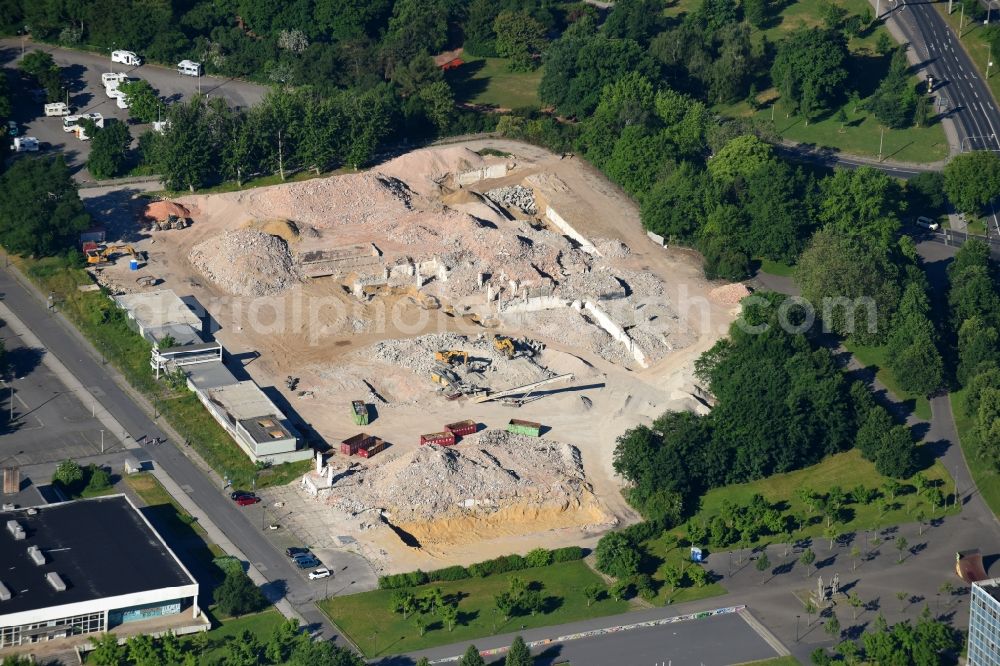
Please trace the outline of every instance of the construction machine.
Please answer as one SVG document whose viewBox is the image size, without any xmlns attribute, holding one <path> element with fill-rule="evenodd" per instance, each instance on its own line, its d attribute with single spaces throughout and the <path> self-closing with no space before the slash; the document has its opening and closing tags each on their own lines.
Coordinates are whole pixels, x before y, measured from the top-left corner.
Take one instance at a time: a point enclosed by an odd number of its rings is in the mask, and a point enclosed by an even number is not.
<svg viewBox="0 0 1000 666">
<path fill-rule="evenodd" d="M 457 374 L 448 368 L 442 365 L 436 365 L 431 374 L 431 380 L 436 383 L 446 387 L 451 387 L 458 384 L 461 380 Z"/>
<path fill-rule="evenodd" d="M 469 362 L 469 356 L 468 352 L 460 350 L 442 350 L 435 353 L 435 361 L 447 365 L 452 365 L 460 363 L 467 366 Z"/>
<path fill-rule="evenodd" d="M 129 245 L 112 245 L 101 248 L 86 250 L 86 259 L 87 263 L 92 265 L 106 263 L 118 256 L 125 254 L 138 259 L 139 255 L 135 249 Z"/>
<path fill-rule="evenodd" d="M 512 359 L 516 353 L 516 347 L 512 338 L 506 336 L 498 335 L 493 338 L 493 345 L 496 350 L 497 351 L 505 355 L 508 359 Z"/>
</svg>

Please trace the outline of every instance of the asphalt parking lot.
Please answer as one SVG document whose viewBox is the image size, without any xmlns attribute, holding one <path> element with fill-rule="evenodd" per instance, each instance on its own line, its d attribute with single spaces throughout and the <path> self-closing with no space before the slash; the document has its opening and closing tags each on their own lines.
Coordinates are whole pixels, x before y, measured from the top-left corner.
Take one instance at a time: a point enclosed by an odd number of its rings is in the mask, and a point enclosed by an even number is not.
<svg viewBox="0 0 1000 666">
<path fill-rule="evenodd" d="M 122 446 L 116 433 L 108 432 L 94 415 L 101 408 L 97 401 L 103 394 L 94 386 L 83 396 L 69 390 L 41 361 L 46 351 L 27 347 L 7 326 L 0 326 L 0 332 L 11 366 L 10 378 L 0 383 L 0 408 L 6 412 L 5 416 L 13 415 L 13 422 L 0 428 L 0 461 L 3 466 L 28 466 L 93 456 L 102 453 L 102 439 L 105 453 L 120 450 Z M 13 411 L 11 407 L 11 384 L 13 384 Z"/>
<path fill-rule="evenodd" d="M 129 123 L 133 138 L 137 140 L 141 134 L 151 129 L 150 125 L 129 122 L 128 111 L 119 109 L 113 99 L 107 97 L 100 78 L 102 73 L 110 71 L 127 73 L 131 78 L 146 79 L 168 104 L 187 99 L 199 91 L 210 97 L 223 97 L 232 107 L 243 108 L 251 106 L 262 99 L 267 88 L 244 81 L 208 76 L 198 78 L 178 74 L 174 69 L 147 63 L 137 68 L 110 62 L 110 56 L 37 44 L 25 41 L 25 51 L 42 50 L 51 53 L 56 64 L 62 67 L 70 106 L 74 113 L 100 113 L 105 117 Z M 18 38 L 0 40 L 0 66 L 7 69 L 11 84 L 14 118 L 19 123 L 20 136 L 35 136 L 48 152 L 61 151 L 80 182 L 93 181 L 84 166 L 89 154 L 89 144 L 62 130 L 62 118 L 43 116 L 43 103 L 32 98 L 25 83 L 16 68 L 21 55 L 21 43 Z"/>
</svg>

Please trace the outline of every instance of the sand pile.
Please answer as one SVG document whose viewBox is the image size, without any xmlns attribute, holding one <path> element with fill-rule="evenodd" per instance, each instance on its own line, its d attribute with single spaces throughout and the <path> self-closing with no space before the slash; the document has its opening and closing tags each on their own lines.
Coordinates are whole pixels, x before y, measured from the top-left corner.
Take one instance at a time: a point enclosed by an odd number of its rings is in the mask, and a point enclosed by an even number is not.
<svg viewBox="0 0 1000 666">
<path fill-rule="evenodd" d="M 740 301 L 751 293 L 748 287 L 742 283 L 735 283 L 715 288 L 710 293 L 710 297 L 721 303 L 728 304 L 738 304 Z"/>
<path fill-rule="evenodd" d="M 241 296 L 265 296 L 279 293 L 299 280 L 286 242 L 282 239 L 254 229 L 242 229 L 227 232 L 204 241 L 193 248 L 188 257 L 189 261 L 207 277 L 228 293 Z"/>
<path fill-rule="evenodd" d="M 186 219 L 190 217 L 190 212 L 186 207 L 171 201 L 162 200 L 151 203 L 145 208 L 143 215 L 144 219 L 148 222 L 167 220 L 171 215 Z"/>
<path fill-rule="evenodd" d="M 498 430 L 489 430 L 466 438 L 457 447 L 422 446 L 387 463 L 362 470 L 345 478 L 343 492 L 335 488 L 330 500 L 341 509 L 353 514 L 372 508 L 382 508 L 394 524 L 436 520 L 473 513 L 487 515 L 519 503 L 566 505 L 590 498 L 591 488 L 585 476 L 579 450 L 572 445 L 521 436 Z"/>
<path fill-rule="evenodd" d="M 379 166 L 378 170 L 384 174 L 405 181 L 417 192 L 423 195 L 437 194 L 441 188 L 437 185 L 450 175 L 485 166 L 489 162 L 473 150 L 463 147 L 449 147 L 447 148 L 426 148 L 407 153 Z M 502 161 L 492 158 L 491 163 Z"/>
</svg>

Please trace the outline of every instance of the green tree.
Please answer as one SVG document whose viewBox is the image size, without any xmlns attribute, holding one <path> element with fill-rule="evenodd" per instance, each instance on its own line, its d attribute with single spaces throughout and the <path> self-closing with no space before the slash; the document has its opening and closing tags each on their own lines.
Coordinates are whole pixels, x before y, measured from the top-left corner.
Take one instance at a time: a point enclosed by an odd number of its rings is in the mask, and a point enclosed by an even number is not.
<svg viewBox="0 0 1000 666">
<path fill-rule="evenodd" d="M 683 580 L 684 576 L 684 572 L 677 565 L 667 565 L 662 569 L 661 573 L 665 583 L 669 586 L 670 590 L 668 599 L 672 600 L 674 593 Z"/>
<path fill-rule="evenodd" d="M 419 636 L 424 636 L 429 625 L 429 620 L 422 614 L 419 613 L 414 615 L 414 626 L 417 630 Z"/>
<path fill-rule="evenodd" d="M 391 594 L 389 602 L 390 608 L 393 612 L 402 614 L 406 619 L 416 608 L 416 600 L 412 592 L 408 590 L 396 590 Z"/>
<path fill-rule="evenodd" d="M 95 178 L 102 179 L 123 175 L 128 152 L 132 139 L 127 126 L 123 123 L 109 119 L 104 128 L 87 128 L 87 133 L 91 138 L 91 151 L 87 161 L 87 168 Z"/>
<path fill-rule="evenodd" d="M 620 532 L 608 532 L 598 543 L 596 550 L 596 566 L 600 571 L 616 578 L 623 579 L 635 575 L 638 571 L 639 557 L 634 545 L 629 538 Z"/>
<path fill-rule="evenodd" d="M 477 649 L 474 645 L 469 645 L 460 662 L 459 666 L 485 666 L 485 662 Z"/>
<path fill-rule="evenodd" d="M 730 185 L 738 178 L 747 181 L 757 172 L 773 169 L 777 164 L 771 145 L 752 135 L 743 135 L 728 142 L 712 159 L 708 164 L 708 170 L 714 180 L 726 186 Z"/>
<path fill-rule="evenodd" d="M 301 634 L 298 620 L 290 619 L 281 622 L 268 639 L 264 647 L 267 660 L 275 664 L 282 664 L 288 661 L 303 634 Z"/>
<path fill-rule="evenodd" d="M 899 536 L 895 541 L 895 548 L 899 551 L 899 555 L 897 563 L 902 563 L 904 558 L 904 553 L 908 547 L 908 543 L 905 537 Z"/>
<path fill-rule="evenodd" d="M 101 491 L 111 487 L 112 482 L 110 473 L 102 466 L 92 465 L 89 466 L 89 479 L 87 485 L 87 489 L 93 491 Z"/>
<path fill-rule="evenodd" d="M 850 555 L 852 562 L 852 572 L 856 570 L 858 561 L 861 557 L 862 554 L 860 549 L 857 545 L 853 545 L 850 551 Z"/>
<path fill-rule="evenodd" d="M 125 646 L 119 645 L 118 638 L 115 634 L 105 633 L 97 637 L 91 636 L 89 639 L 93 647 L 93 651 L 89 654 L 88 661 L 92 660 L 98 666 L 119 666 L 124 662 L 127 652 Z"/>
<path fill-rule="evenodd" d="M 529 649 L 521 636 L 516 636 L 511 645 L 508 651 L 504 662 L 504 666 L 533 666 L 534 662 Z"/>
<path fill-rule="evenodd" d="M 453 631 L 458 619 L 458 609 L 456 605 L 450 604 L 442 606 L 440 613 L 442 619 L 449 632 Z"/>
<path fill-rule="evenodd" d="M 158 646 L 152 637 L 144 634 L 138 634 L 127 639 L 126 643 L 126 647 L 128 651 L 128 661 L 138 666 L 159 666 L 165 661 Z"/>
<path fill-rule="evenodd" d="M 959 381 L 964 387 L 983 369 L 1000 365 L 1000 338 L 996 328 L 987 325 L 980 316 L 973 316 L 961 323 L 958 332 L 958 349 L 959 363 L 956 374 Z"/>
<path fill-rule="evenodd" d="M 493 28 L 494 22 L 500 10 L 500 4 L 489 0 L 472 0 L 467 8 L 464 30 L 465 37 L 464 48 L 466 52 L 472 55 L 484 57 L 493 57 L 497 56 L 496 47 L 496 34 Z"/>
<path fill-rule="evenodd" d="M 876 470 L 883 475 L 902 479 L 910 476 L 917 470 L 919 459 L 915 443 L 907 426 L 897 425 L 886 432 L 881 446 L 874 459 Z"/>
<path fill-rule="evenodd" d="M 170 123 L 164 134 L 164 141 L 159 154 L 165 182 L 168 187 L 175 190 L 188 189 L 192 191 L 208 182 L 215 160 L 212 137 L 207 121 L 206 108 L 202 97 L 196 96 L 188 102 L 171 105 L 168 117 Z"/>
<path fill-rule="evenodd" d="M 248 630 L 243 630 L 239 636 L 231 638 L 226 642 L 226 653 L 225 662 L 226 666 L 259 666 L 262 653 L 262 648 L 256 636 Z"/>
<path fill-rule="evenodd" d="M 256 587 L 248 575 L 241 570 L 227 572 L 224 581 L 213 593 L 214 601 L 222 614 L 236 617 L 258 611 L 266 606 L 267 601 L 260 589 Z"/>
<path fill-rule="evenodd" d="M 57 467 L 52 476 L 52 482 L 73 493 L 78 492 L 78 486 L 83 482 L 84 476 L 83 468 L 79 464 L 72 460 L 67 459 L 61 462 Z"/>
<path fill-rule="evenodd" d="M 497 15 L 493 25 L 495 36 L 495 47 L 499 56 L 509 58 L 509 68 L 515 71 L 526 71 L 536 68 L 539 63 L 539 57 L 546 43 L 545 27 L 525 12 L 503 11 Z"/>
<path fill-rule="evenodd" d="M 0 178 L 0 243 L 10 252 L 21 255 L 52 256 L 76 245 L 79 233 L 90 225 L 91 221 L 81 202 L 71 175 L 62 156 L 17 160 Z"/>
<path fill-rule="evenodd" d="M 504 622 L 508 621 L 516 608 L 518 600 L 509 592 L 504 592 L 494 595 L 494 606 L 503 618 Z"/>
<path fill-rule="evenodd" d="M 1000 156 L 990 151 L 973 151 L 956 155 L 944 168 L 944 187 L 950 201 L 961 211 L 968 214 L 978 214 L 1000 191 Z"/>
<path fill-rule="evenodd" d="M 811 619 L 812 615 L 816 613 L 818 609 L 812 600 L 807 600 L 804 606 L 804 610 L 807 615 L 807 624 L 811 625 L 812 620 Z"/>
<path fill-rule="evenodd" d="M 603 586 L 595 584 L 595 585 L 586 586 L 583 591 L 587 601 L 587 606 L 589 607 L 598 600 L 604 591 Z"/>
<path fill-rule="evenodd" d="M 852 590 L 848 597 L 848 601 L 852 608 L 852 622 L 857 619 L 858 610 L 865 604 L 857 593 L 857 592 Z"/>
<path fill-rule="evenodd" d="M 703 567 L 695 565 L 686 570 L 687 576 L 695 586 L 701 588 L 708 582 L 708 572 Z"/>
<path fill-rule="evenodd" d="M 909 67 L 906 57 L 905 49 L 901 47 L 895 51 L 891 60 L 889 71 L 867 103 L 868 107 L 879 121 L 890 128 L 898 129 L 914 125 L 918 96 L 914 87 L 910 81 Z"/>
<path fill-rule="evenodd" d="M 771 70 L 771 77 L 784 99 L 808 119 L 829 107 L 840 94 L 847 77 L 846 65 L 848 58 L 846 43 L 842 35 L 836 32 L 812 28 L 797 30 L 780 42 Z"/>
<path fill-rule="evenodd" d="M 841 634 L 841 628 L 839 620 L 833 615 L 825 624 L 824 630 L 834 639 L 838 639 Z"/>
<path fill-rule="evenodd" d="M 123 93 L 131 116 L 144 123 L 152 123 L 163 119 L 165 113 L 165 107 L 155 90 L 147 80 L 138 79 L 138 80 L 122 82 L 119 86 L 119 91 Z"/>
<path fill-rule="evenodd" d="M 802 552 L 799 558 L 799 562 L 806 567 L 806 576 L 810 575 L 811 570 L 811 566 L 815 561 L 816 557 L 814 552 L 809 548 L 808 548 Z"/>
</svg>

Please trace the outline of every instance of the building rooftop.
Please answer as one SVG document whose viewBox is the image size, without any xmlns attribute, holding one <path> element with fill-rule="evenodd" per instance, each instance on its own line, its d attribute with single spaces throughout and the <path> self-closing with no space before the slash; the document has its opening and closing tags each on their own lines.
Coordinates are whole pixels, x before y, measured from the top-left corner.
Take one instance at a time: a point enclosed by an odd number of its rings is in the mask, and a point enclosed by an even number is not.
<svg viewBox="0 0 1000 666">
<path fill-rule="evenodd" d="M 1000 602 L 1000 578 L 989 579 L 974 583 L 974 585 L 979 586 L 985 592 L 998 602 Z"/>
<path fill-rule="evenodd" d="M 285 416 L 253 381 L 247 381 L 211 388 L 206 391 L 209 399 L 222 407 L 232 418 L 234 422 L 271 416 L 281 420 L 285 420 Z"/>
<path fill-rule="evenodd" d="M 202 320 L 172 290 L 164 289 L 155 291 L 120 295 L 113 298 L 123 308 L 127 310 L 144 330 L 159 328 L 172 325 L 188 325 L 200 332 L 202 326 Z"/>
<path fill-rule="evenodd" d="M 184 371 L 193 385 L 200 390 L 206 390 L 239 383 L 236 378 L 222 361 L 218 362 L 184 366 Z"/>
<path fill-rule="evenodd" d="M 161 327 L 144 329 L 157 345 L 169 336 L 175 341 L 174 346 L 185 346 L 190 345 L 205 344 L 200 334 L 200 325 L 197 329 L 187 324 L 169 324 Z M 218 342 L 213 344 L 218 347 Z"/>
<path fill-rule="evenodd" d="M 255 441 L 259 443 L 290 438 L 294 436 L 279 420 L 276 416 L 268 415 L 253 418 L 243 419 L 239 422 Z"/>
<path fill-rule="evenodd" d="M 0 512 L 0 581 L 10 592 L 11 598 L 0 601 L 0 625 L 4 615 L 127 594 L 195 584 L 194 580 L 136 509 L 123 494 Z M 12 520 L 17 522 L 25 531 L 25 538 L 17 541 L 7 525 Z M 45 577 L 54 571 L 65 585 L 65 590 L 59 592 Z M 27 551 L 32 546 L 39 548 L 45 563 L 37 565 Z"/>
</svg>

